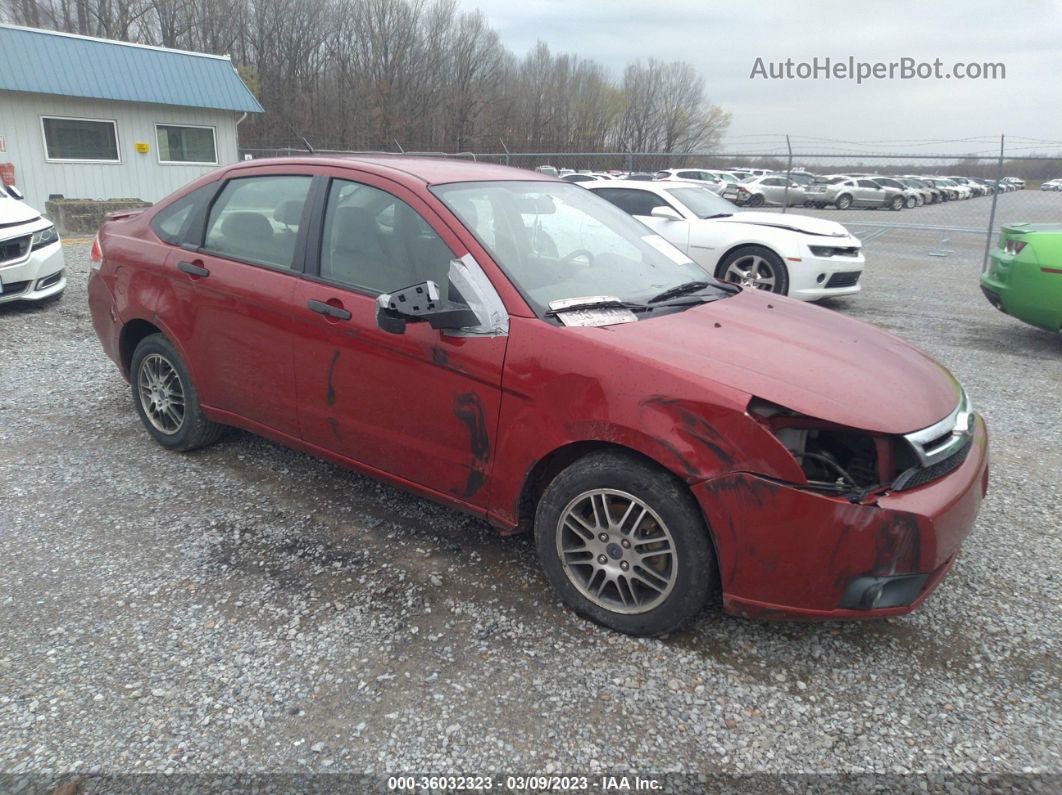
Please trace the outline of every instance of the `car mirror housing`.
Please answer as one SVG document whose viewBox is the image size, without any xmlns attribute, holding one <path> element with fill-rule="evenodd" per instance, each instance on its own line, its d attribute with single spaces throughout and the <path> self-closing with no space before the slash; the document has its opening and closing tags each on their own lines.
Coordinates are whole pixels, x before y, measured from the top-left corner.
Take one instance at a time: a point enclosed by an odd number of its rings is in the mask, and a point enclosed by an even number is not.
<svg viewBox="0 0 1062 795">
<path fill-rule="evenodd" d="M 438 285 L 433 281 L 427 280 L 377 297 L 377 326 L 388 333 L 404 334 L 408 322 L 427 322 L 434 330 L 453 330 L 476 325 L 480 322 L 475 312 L 466 305 L 441 299 Z"/>
<path fill-rule="evenodd" d="M 665 219 L 665 220 L 678 221 L 682 220 L 681 216 L 677 211 L 670 207 L 660 206 L 652 208 L 650 215 L 653 217 Z"/>
</svg>

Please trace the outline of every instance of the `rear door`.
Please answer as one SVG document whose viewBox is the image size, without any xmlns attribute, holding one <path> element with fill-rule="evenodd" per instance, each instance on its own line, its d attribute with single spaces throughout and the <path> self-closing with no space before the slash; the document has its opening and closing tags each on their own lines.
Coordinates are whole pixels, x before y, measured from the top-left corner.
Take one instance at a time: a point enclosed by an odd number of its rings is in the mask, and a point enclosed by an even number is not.
<svg viewBox="0 0 1062 795">
<path fill-rule="evenodd" d="M 275 173 L 275 169 L 228 180 L 216 195 L 205 216 L 201 246 L 193 250 L 175 250 L 168 263 L 192 290 L 181 326 L 188 336 L 181 342 L 194 360 L 201 400 L 207 407 L 227 414 L 228 421 L 297 438 L 298 428 L 291 336 L 291 301 L 303 265 L 298 256 L 303 226 L 302 219 L 312 178 L 308 169 L 287 169 L 288 173 Z"/>
<path fill-rule="evenodd" d="M 322 185 L 320 209 L 308 242 L 308 272 L 293 296 L 295 374 L 298 393 L 301 437 L 309 444 L 468 504 L 484 507 L 500 401 L 501 376 L 507 336 L 458 336 L 433 329 L 426 323 L 409 323 L 404 334 L 385 333 L 376 324 L 376 296 L 429 279 L 440 285 L 444 299 L 465 300 L 448 281 L 452 259 L 468 253 L 455 235 L 423 199 L 404 187 L 374 175 L 337 171 Z"/>
</svg>

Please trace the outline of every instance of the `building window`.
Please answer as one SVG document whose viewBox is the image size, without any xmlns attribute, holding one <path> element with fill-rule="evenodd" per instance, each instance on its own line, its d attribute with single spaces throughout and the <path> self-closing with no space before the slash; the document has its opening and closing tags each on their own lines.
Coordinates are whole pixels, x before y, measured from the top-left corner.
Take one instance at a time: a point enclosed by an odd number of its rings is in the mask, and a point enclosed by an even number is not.
<svg viewBox="0 0 1062 795">
<path fill-rule="evenodd" d="M 214 127 L 165 125 L 158 124 L 156 128 L 159 162 L 164 163 L 177 163 L 217 165 L 215 133 Z"/>
<path fill-rule="evenodd" d="M 51 117 L 42 117 L 42 126 L 46 150 L 46 158 L 53 161 L 120 162 L 116 122 L 109 120 Z"/>
</svg>

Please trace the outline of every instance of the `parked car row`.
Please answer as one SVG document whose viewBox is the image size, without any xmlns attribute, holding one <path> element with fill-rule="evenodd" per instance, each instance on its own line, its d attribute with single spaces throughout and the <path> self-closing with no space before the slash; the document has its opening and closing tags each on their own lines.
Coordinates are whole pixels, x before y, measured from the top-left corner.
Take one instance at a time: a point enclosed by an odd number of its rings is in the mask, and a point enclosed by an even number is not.
<svg viewBox="0 0 1062 795">
<path fill-rule="evenodd" d="M 844 174 L 816 175 L 805 171 L 779 173 L 764 169 L 735 169 L 670 168 L 655 172 L 603 172 L 560 170 L 545 166 L 535 170 L 578 183 L 615 179 L 669 182 L 694 182 L 739 206 L 757 207 L 778 206 L 834 207 L 838 209 L 861 208 L 910 209 L 928 204 L 983 196 L 1024 188 L 1024 182 L 1010 176 L 999 181 L 959 176 L 889 175 L 848 173 Z"/>
</svg>

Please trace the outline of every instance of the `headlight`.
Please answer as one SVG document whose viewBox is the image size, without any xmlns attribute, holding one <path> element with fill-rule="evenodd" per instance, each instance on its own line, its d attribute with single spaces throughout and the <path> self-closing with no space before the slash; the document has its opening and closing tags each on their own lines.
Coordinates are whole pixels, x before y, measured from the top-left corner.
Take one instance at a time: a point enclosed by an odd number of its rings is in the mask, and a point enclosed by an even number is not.
<svg viewBox="0 0 1062 795">
<path fill-rule="evenodd" d="M 36 250 L 60 241 L 55 225 L 51 225 L 46 228 L 34 233 L 31 242 L 31 250 Z"/>
<path fill-rule="evenodd" d="M 889 480 L 891 442 L 886 438 L 802 415 L 754 397 L 748 408 L 748 413 L 760 421 L 782 444 L 796 460 L 807 478 L 806 488 L 847 497 L 860 496 Z"/>
</svg>

